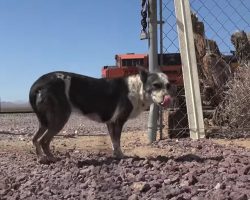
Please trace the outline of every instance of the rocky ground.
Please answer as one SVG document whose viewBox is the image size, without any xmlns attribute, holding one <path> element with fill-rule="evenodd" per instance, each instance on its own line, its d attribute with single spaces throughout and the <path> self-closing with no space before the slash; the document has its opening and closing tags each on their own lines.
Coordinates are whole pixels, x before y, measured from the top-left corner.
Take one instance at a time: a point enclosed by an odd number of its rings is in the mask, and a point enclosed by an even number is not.
<svg viewBox="0 0 250 200">
<path fill-rule="evenodd" d="M 38 164 L 30 139 L 37 127 L 37 121 L 33 114 L 0 115 L 0 161 L 0 199 L 100 199 L 127 199 L 131 200 L 142 199 L 164 199 L 179 200 L 186 199 L 197 200 L 202 199 L 225 200 L 250 200 L 250 140 L 244 139 L 231 141 L 206 139 L 195 141 L 188 139 L 166 139 L 158 141 L 151 145 L 147 144 L 146 126 L 147 122 L 147 113 L 143 113 L 138 119 L 128 122 L 124 129 L 124 133 L 122 137 L 122 147 L 127 157 L 120 160 L 112 159 L 110 141 L 105 126 L 74 115 L 60 135 L 52 143 L 54 153 L 62 159 L 56 163 L 48 165 Z"/>
</svg>

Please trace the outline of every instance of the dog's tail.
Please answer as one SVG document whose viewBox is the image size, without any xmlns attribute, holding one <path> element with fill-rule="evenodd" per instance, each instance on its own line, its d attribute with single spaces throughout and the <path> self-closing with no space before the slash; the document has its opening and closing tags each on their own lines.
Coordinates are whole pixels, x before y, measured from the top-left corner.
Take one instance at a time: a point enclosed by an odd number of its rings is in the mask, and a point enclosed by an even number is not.
<svg viewBox="0 0 250 200">
<path fill-rule="evenodd" d="M 39 112 L 38 111 L 38 105 L 41 100 L 43 95 L 41 94 L 45 92 L 44 89 L 45 88 L 44 85 L 46 85 L 47 79 L 48 81 L 50 77 L 50 73 L 42 76 L 35 81 L 31 87 L 29 93 L 29 101 L 32 108 L 35 113 Z"/>
<path fill-rule="evenodd" d="M 46 106 L 43 105 L 43 102 L 46 101 L 46 89 L 42 88 L 40 85 L 35 83 L 31 88 L 29 94 L 29 101 L 31 106 L 33 110 L 36 114 L 40 123 L 40 125 L 47 126 L 48 122 L 46 115 L 45 109 L 46 111 Z"/>
<path fill-rule="evenodd" d="M 34 84 L 33 84 L 30 90 L 29 95 L 29 101 L 32 108 L 35 113 L 37 112 L 37 98 L 39 91 L 38 87 Z"/>
</svg>

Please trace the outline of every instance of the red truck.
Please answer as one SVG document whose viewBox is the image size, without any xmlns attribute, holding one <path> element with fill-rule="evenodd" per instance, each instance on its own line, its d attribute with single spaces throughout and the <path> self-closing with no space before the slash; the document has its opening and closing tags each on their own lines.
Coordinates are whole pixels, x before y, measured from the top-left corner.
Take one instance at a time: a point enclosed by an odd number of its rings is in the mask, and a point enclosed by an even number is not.
<svg viewBox="0 0 250 200">
<path fill-rule="evenodd" d="M 129 53 L 127 54 L 121 54 L 115 55 L 115 62 L 116 62 L 115 66 L 104 66 L 102 69 L 102 77 L 108 78 L 108 79 L 120 77 L 125 77 L 129 75 L 136 74 L 138 73 L 138 70 L 136 66 L 142 66 L 148 69 L 148 55 L 146 54 L 141 54 Z M 183 86 L 182 68 L 181 63 L 181 58 L 179 53 L 169 53 L 171 54 L 167 54 L 159 55 L 158 56 L 158 62 L 160 66 L 160 61 L 162 58 L 162 64 L 160 67 L 162 72 L 163 72 L 168 76 L 170 81 L 178 86 Z"/>
</svg>

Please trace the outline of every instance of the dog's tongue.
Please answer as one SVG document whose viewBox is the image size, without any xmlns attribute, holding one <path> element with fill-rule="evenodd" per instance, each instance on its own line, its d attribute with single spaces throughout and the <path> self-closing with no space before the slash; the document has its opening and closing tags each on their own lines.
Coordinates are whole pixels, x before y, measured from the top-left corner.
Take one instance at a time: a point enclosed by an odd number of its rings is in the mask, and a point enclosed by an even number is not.
<svg viewBox="0 0 250 200">
<path fill-rule="evenodd" d="M 167 95 L 163 97 L 165 98 L 164 99 L 162 103 L 160 104 L 164 107 L 168 107 L 170 105 L 171 101 L 171 97 Z"/>
</svg>

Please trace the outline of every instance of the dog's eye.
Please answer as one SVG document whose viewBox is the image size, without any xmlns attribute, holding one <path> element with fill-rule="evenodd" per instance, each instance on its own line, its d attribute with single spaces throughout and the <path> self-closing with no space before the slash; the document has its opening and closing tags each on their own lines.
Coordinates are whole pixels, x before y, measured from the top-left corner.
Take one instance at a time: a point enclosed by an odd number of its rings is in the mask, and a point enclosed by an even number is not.
<svg viewBox="0 0 250 200">
<path fill-rule="evenodd" d="M 154 83 L 153 86 L 155 89 L 159 89 L 162 88 L 162 84 L 160 83 Z"/>
<path fill-rule="evenodd" d="M 166 88 L 168 91 L 171 87 L 171 84 L 169 83 L 166 84 Z"/>
</svg>

